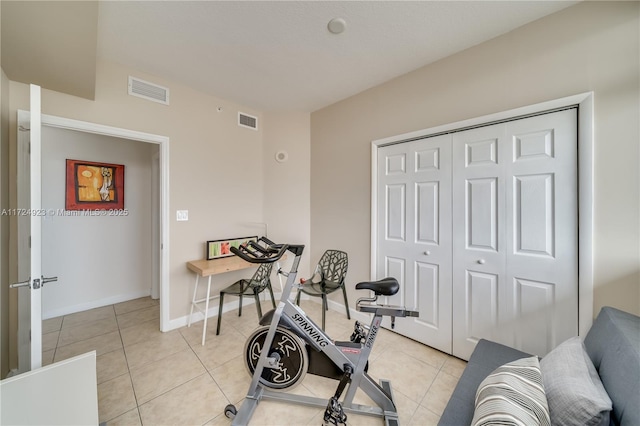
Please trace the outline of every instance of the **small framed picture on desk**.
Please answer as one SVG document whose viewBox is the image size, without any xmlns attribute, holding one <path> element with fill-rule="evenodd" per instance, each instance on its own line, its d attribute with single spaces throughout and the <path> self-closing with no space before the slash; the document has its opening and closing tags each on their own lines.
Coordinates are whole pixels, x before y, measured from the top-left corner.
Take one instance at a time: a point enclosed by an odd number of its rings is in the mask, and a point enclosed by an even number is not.
<svg viewBox="0 0 640 426">
<path fill-rule="evenodd" d="M 244 237 L 231 239 L 213 240 L 207 241 L 206 246 L 206 259 L 208 260 L 230 256 L 232 256 L 231 247 L 235 247 L 237 248 L 242 245 L 246 245 L 251 241 L 257 242 L 258 238 L 257 236 L 250 236 L 248 237 Z"/>
</svg>

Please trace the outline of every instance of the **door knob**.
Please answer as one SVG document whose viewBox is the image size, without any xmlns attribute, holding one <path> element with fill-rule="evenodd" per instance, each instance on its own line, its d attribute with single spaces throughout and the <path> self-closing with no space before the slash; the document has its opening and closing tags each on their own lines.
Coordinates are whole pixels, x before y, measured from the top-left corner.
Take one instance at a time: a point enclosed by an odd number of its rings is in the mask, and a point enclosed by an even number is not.
<svg viewBox="0 0 640 426">
<path fill-rule="evenodd" d="M 424 251 L 424 253 L 423 254 L 428 256 L 429 255 L 432 253 L 429 251 Z"/>
<path fill-rule="evenodd" d="M 480 259 L 476 262 L 479 264 L 485 264 L 485 259 Z"/>
<path fill-rule="evenodd" d="M 43 285 L 50 282 L 56 282 L 58 281 L 58 277 L 46 277 L 42 276 L 42 285 Z"/>
</svg>

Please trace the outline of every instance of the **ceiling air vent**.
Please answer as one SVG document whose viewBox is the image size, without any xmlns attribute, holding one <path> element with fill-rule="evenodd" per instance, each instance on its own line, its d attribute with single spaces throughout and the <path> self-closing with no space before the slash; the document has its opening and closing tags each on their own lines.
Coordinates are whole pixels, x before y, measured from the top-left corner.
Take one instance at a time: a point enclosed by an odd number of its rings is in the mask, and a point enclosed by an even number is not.
<svg viewBox="0 0 640 426">
<path fill-rule="evenodd" d="M 146 99 L 152 101 L 164 104 L 169 106 L 169 89 L 158 85 L 153 84 L 137 78 L 129 76 L 128 85 L 128 94 Z"/>
<path fill-rule="evenodd" d="M 238 114 L 238 125 L 242 127 L 251 128 L 249 129 L 257 130 L 257 117 L 251 116 L 247 114 L 240 112 Z"/>
</svg>

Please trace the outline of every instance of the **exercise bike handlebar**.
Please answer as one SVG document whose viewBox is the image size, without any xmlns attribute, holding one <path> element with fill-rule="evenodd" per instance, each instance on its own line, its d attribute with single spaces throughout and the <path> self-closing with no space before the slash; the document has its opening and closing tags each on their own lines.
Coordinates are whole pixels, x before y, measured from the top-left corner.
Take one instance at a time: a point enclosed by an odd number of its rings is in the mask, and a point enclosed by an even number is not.
<svg viewBox="0 0 640 426">
<path fill-rule="evenodd" d="M 265 243 L 266 247 L 252 241 L 249 244 L 238 247 L 240 248 L 232 247 L 231 246 L 230 251 L 244 260 L 250 263 L 271 263 L 279 260 L 290 247 L 286 244 L 276 244 L 264 237 L 262 237 L 258 240 Z"/>
</svg>

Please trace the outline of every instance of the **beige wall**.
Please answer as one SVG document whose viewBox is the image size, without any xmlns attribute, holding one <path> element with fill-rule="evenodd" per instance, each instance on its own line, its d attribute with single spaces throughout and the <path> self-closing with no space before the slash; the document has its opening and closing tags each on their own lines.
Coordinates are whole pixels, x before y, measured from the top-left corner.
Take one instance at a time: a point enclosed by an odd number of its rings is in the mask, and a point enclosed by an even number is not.
<svg viewBox="0 0 640 426">
<path fill-rule="evenodd" d="M 594 91 L 595 115 L 595 156 L 594 315 L 604 304 L 640 314 L 640 234 L 639 230 L 640 178 L 638 170 L 639 148 L 640 8 L 639 2 L 585 2 L 527 25 L 507 34 L 383 84 L 311 114 L 311 222 L 312 258 L 317 257 L 324 248 L 340 242 L 350 254 L 349 285 L 370 277 L 370 205 L 371 141 L 383 138 L 590 91 Z M 350 299 L 356 299 L 355 291 L 350 291 Z"/>
<path fill-rule="evenodd" d="M 276 146 L 281 136 L 278 123 L 265 127 L 261 112 L 221 99 L 203 94 L 186 87 L 112 63 L 98 62 L 95 101 L 88 100 L 42 89 L 42 112 L 46 114 L 140 131 L 169 137 L 170 223 L 170 320 L 179 320 L 188 314 L 194 277 L 187 271 L 185 263 L 190 260 L 204 258 L 205 240 L 261 234 L 264 229 L 255 223 L 265 222 L 265 205 L 271 204 L 271 198 L 264 197 L 262 179 L 268 167 L 264 158 L 263 139 L 272 140 Z M 169 107 L 127 95 L 127 78 L 129 74 L 154 83 L 169 87 L 171 103 Z M 299 149 L 303 158 L 308 157 L 309 133 L 309 114 L 291 114 L 277 122 L 288 126 L 293 125 L 293 137 L 288 130 L 281 135 L 291 139 L 286 142 L 292 151 Z M 27 85 L 11 81 L 10 105 L 12 154 L 11 175 L 15 176 L 16 109 L 29 109 Z M 247 129 L 237 125 L 238 110 L 259 118 L 259 131 Z M 283 210 L 283 215 L 276 215 L 269 221 L 271 238 L 282 239 L 276 231 L 284 228 L 289 212 Z M 221 275 L 213 280 L 214 291 L 241 277 L 242 272 Z M 300 191 L 300 181 L 280 180 L 278 190 L 284 193 Z M 291 162 L 292 166 L 302 174 L 302 182 L 308 182 L 308 161 L 303 165 Z M 175 222 L 176 210 L 189 210 L 189 222 Z M 296 205 L 301 211 L 301 218 L 308 217 L 309 203 L 303 199 Z M 308 245 L 308 225 L 301 238 Z M 270 138 L 264 135 L 269 131 L 279 136 Z M 279 208 L 268 207 L 269 211 L 278 213 Z M 15 195 L 15 179 L 10 191 Z M 282 200 L 274 197 L 274 203 Z"/>
<path fill-rule="evenodd" d="M 264 148 L 264 178 L 262 184 L 265 201 L 264 218 L 268 224 L 269 236 L 277 242 L 299 244 L 305 244 L 305 249 L 298 269 L 300 277 L 307 277 L 310 271 L 310 219 L 309 215 L 310 195 L 310 173 L 309 169 L 310 153 L 310 113 L 299 113 L 272 112 L 263 114 Z M 275 154 L 282 151 L 286 152 L 289 158 L 283 162 L 276 162 Z M 288 272 L 292 256 L 288 255 L 289 261 L 282 267 Z"/>
</svg>

